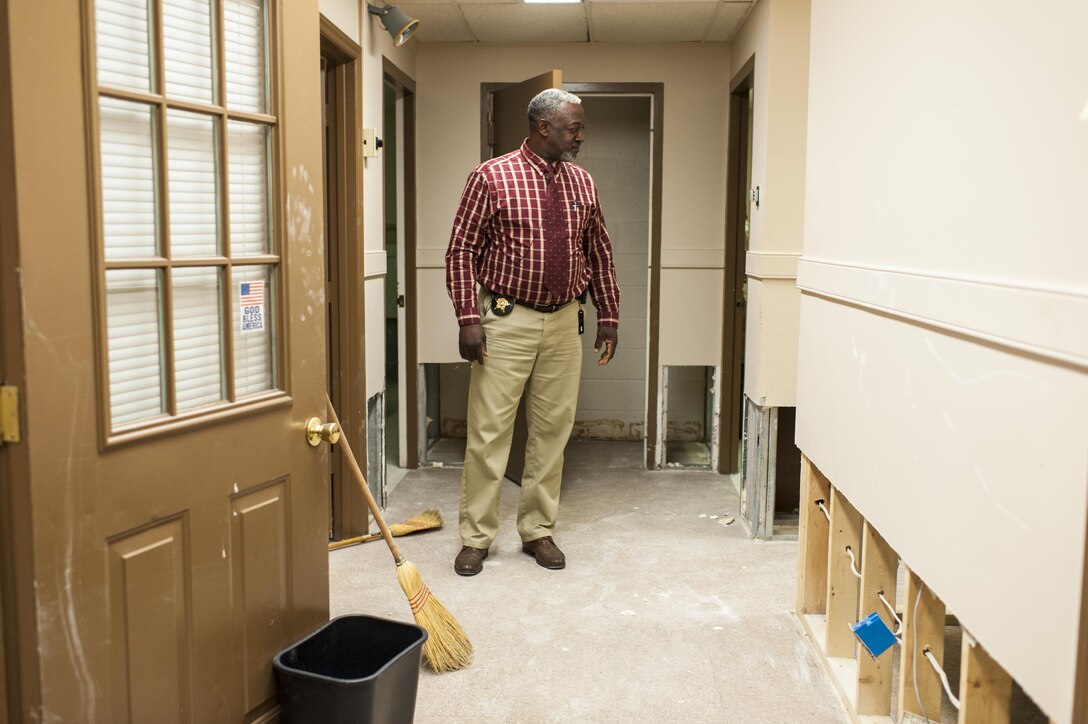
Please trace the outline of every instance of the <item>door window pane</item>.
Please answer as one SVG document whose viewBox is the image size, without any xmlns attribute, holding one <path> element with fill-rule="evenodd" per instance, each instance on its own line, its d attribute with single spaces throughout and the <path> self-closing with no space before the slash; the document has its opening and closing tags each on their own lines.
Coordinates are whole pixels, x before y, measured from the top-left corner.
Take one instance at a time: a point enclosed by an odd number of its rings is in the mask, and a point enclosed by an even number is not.
<svg viewBox="0 0 1088 724">
<path fill-rule="evenodd" d="M 275 308 L 271 285 L 271 267 L 264 266 L 235 267 L 232 290 L 232 299 L 234 322 L 235 387 L 237 397 L 269 390 L 274 388 L 274 323 L 273 312 Z"/>
<path fill-rule="evenodd" d="M 102 210 L 106 259 L 158 256 L 155 180 L 154 123 L 152 108 L 146 105 L 102 97 L 100 101 L 100 135 Z"/>
<path fill-rule="evenodd" d="M 170 109 L 167 114 L 168 173 L 168 194 L 170 214 L 170 242 L 172 257 L 210 256 L 218 254 L 218 189 L 216 120 L 209 116 Z"/>
<path fill-rule="evenodd" d="M 233 110 L 256 112 L 265 112 L 267 108 L 266 47 L 265 9 L 263 0 L 224 0 L 226 63 L 226 106 Z"/>
<path fill-rule="evenodd" d="M 209 0 L 163 0 L 163 43 L 165 71 L 166 94 L 173 99 L 181 99 L 210 104 L 213 100 L 213 55 L 211 11 Z"/>
<path fill-rule="evenodd" d="M 148 0 L 96 0 L 95 7 L 96 47 L 98 80 L 101 85 L 146 92 L 151 90 L 151 35 L 149 23 L 151 17 Z"/>
<path fill-rule="evenodd" d="M 223 360 L 220 270 L 216 268 L 176 268 L 173 272 L 173 299 L 174 347 L 177 406 L 179 412 L 225 399 Z"/>
<path fill-rule="evenodd" d="M 114 425 L 142 420 L 163 414 L 164 408 L 161 272 L 151 269 L 121 269 L 106 271 L 108 334 L 108 360 L 111 414 Z"/>
<path fill-rule="evenodd" d="M 269 215 L 268 140 L 269 131 L 266 126 L 245 122 L 229 121 L 228 126 L 228 144 L 229 148 L 228 169 L 231 251 L 234 256 L 264 254 L 270 251 Z"/>
</svg>

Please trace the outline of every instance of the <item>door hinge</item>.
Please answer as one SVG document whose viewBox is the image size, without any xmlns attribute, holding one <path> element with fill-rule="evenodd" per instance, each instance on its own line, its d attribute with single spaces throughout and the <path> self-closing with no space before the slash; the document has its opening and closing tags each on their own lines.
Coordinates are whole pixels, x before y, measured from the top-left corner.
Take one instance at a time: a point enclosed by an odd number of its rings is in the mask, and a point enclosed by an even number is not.
<svg viewBox="0 0 1088 724">
<path fill-rule="evenodd" d="M 403 295 L 398 295 L 397 300 L 397 305 L 400 309 L 405 307 L 405 296 Z"/>
<path fill-rule="evenodd" d="M 493 114 L 489 112 L 487 118 L 487 141 L 488 145 L 493 146 L 495 141 L 494 140 L 495 131 Z"/>
<path fill-rule="evenodd" d="M 17 443 L 21 441 L 20 428 L 19 392 L 17 387 L 11 386 L 1 386 L 0 391 L 0 443 Z"/>
</svg>

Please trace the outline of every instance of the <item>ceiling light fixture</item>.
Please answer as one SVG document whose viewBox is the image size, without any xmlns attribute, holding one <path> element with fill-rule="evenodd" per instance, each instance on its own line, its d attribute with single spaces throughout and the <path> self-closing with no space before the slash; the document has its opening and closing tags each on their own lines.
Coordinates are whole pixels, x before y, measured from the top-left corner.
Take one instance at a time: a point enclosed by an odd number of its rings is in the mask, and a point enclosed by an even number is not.
<svg viewBox="0 0 1088 724">
<path fill-rule="evenodd" d="M 391 36 L 396 47 L 403 45 L 418 29 L 419 21 L 408 16 L 402 11 L 391 5 L 379 7 L 368 3 L 367 8 L 369 13 L 380 17 L 383 26 Z"/>
</svg>

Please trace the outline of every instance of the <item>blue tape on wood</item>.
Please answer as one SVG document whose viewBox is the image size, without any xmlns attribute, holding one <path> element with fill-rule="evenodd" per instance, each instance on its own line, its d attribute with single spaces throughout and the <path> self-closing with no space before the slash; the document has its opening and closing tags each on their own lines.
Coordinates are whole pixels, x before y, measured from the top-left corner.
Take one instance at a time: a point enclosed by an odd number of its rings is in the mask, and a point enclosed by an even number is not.
<svg viewBox="0 0 1088 724">
<path fill-rule="evenodd" d="M 898 641 L 894 634 L 876 612 L 875 612 L 855 624 L 851 625 L 851 629 L 865 648 L 874 658 L 878 657 Z"/>
</svg>

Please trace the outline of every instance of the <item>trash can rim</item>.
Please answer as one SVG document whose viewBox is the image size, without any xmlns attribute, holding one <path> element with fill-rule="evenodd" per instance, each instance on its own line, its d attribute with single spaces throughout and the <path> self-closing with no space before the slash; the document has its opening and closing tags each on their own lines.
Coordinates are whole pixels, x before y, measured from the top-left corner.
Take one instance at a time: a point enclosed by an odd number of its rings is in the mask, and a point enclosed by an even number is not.
<svg viewBox="0 0 1088 724">
<path fill-rule="evenodd" d="M 283 672 L 289 672 L 290 675 L 339 686 L 350 686 L 375 679 L 415 648 L 426 642 L 429 634 L 425 629 L 415 624 L 366 614 L 344 614 L 331 619 L 277 653 L 273 660 L 274 668 Z M 283 662 L 282 658 L 289 652 L 299 647 L 339 621 L 345 619 L 359 619 L 361 618 L 376 621 L 418 631 L 421 637 L 389 659 L 385 664 L 367 676 L 353 679 L 329 676 L 308 671 L 291 666 Z"/>
</svg>

